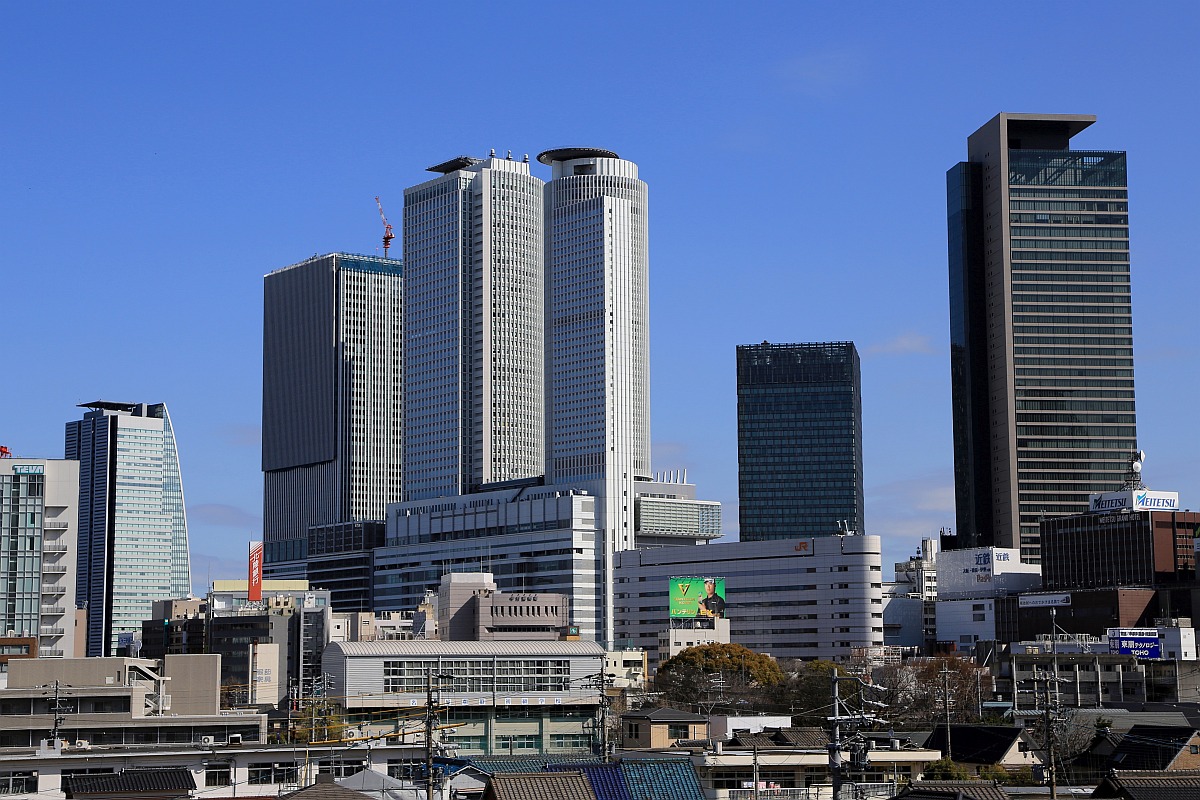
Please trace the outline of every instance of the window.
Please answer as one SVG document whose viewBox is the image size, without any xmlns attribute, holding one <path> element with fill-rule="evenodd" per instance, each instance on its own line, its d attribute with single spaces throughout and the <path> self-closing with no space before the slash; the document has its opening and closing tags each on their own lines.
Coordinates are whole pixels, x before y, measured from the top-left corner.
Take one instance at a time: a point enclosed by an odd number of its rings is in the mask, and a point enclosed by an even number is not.
<svg viewBox="0 0 1200 800">
<path fill-rule="evenodd" d="M 205 766 L 205 781 L 204 785 L 208 787 L 232 786 L 231 768 L 230 764 L 211 764 Z"/>
<path fill-rule="evenodd" d="M 38 781 L 36 771 L 5 771 L 0 773 L 0 794 L 32 794 L 37 792 Z"/>
<path fill-rule="evenodd" d="M 259 762 L 249 764 L 248 777 L 248 784 L 253 785 L 285 784 L 298 782 L 298 769 L 295 764 L 283 762 L 279 763 Z"/>
<path fill-rule="evenodd" d="M 331 774 L 336 778 L 342 778 L 351 776 L 368 768 L 367 762 L 360 760 L 325 759 L 318 761 L 318 774 Z"/>
<path fill-rule="evenodd" d="M 668 724 L 668 738 L 675 739 L 687 739 L 690 735 L 690 727 L 686 724 Z"/>
</svg>

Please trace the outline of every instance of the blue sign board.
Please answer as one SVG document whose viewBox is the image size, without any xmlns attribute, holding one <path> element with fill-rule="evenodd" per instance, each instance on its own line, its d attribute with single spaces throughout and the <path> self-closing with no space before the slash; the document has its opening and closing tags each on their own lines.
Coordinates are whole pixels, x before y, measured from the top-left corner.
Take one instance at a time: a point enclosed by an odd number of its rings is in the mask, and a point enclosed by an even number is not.
<svg viewBox="0 0 1200 800">
<path fill-rule="evenodd" d="M 1109 652 L 1135 656 L 1144 659 L 1157 659 L 1161 657 L 1161 643 L 1155 631 L 1153 636 L 1140 631 L 1136 632 L 1125 630 L 1116 638 L 1109 636 Z"/>
</svg>

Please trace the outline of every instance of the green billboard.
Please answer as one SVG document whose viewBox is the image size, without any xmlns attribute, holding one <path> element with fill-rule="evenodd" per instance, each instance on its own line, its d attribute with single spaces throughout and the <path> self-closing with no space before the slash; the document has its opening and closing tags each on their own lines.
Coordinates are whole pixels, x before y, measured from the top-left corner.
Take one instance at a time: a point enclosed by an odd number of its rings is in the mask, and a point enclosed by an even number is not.
<svg viewBox="0 0 1200 800">
<path fill-rule="evenodd" d="M 725 579 L 717 577 L 671 577 L 670 581 L 669 598 L 669 617 L 674 618 L 707 617 L 725 617 L 726 608 L 725 595 Z"/>
</svg>

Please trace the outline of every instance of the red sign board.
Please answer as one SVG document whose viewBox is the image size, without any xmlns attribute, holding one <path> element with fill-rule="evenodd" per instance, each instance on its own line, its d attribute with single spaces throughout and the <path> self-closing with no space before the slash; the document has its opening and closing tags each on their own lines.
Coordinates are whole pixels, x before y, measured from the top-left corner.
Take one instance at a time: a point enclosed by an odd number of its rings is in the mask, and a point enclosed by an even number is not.
<svg viewBox="0 0 1200 800">
<path fill-rule="evenodd" d="M 263 542 L 250 542 L 249 557 L 248 592 L 247 600 L 254 603 L 262 600 L 262 572 Z"/>
</svg>

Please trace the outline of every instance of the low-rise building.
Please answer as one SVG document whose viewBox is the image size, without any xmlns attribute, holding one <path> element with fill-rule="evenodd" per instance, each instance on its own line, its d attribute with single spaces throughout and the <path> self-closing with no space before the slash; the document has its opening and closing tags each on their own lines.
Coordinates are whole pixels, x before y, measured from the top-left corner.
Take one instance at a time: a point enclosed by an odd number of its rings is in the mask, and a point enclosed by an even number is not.
<svg viewBox="0 0 1200 800">
<path fill-rule="evenodd" d="M 667 748 L 680 741 L 694 741 L 708 738 L 708 717 L 664 707 L 626 713 L 621 716 L 622 748 L 626 750 Z"/>
<path fill-rule="evenodd" d="M 592 753 L 602 744 L 605 650 L 596 643 L 584 641 L 462 641 L 410 640 L 366 642 L 332 642 L 325 651 L 324 670 L 331 680 L 330 692 L 340 699 L 347 719 L 367 736 L 422 727 L 431 697 L 444 729 L 442 742 L 462 754 L 495 754 Z"/>
</svg>

